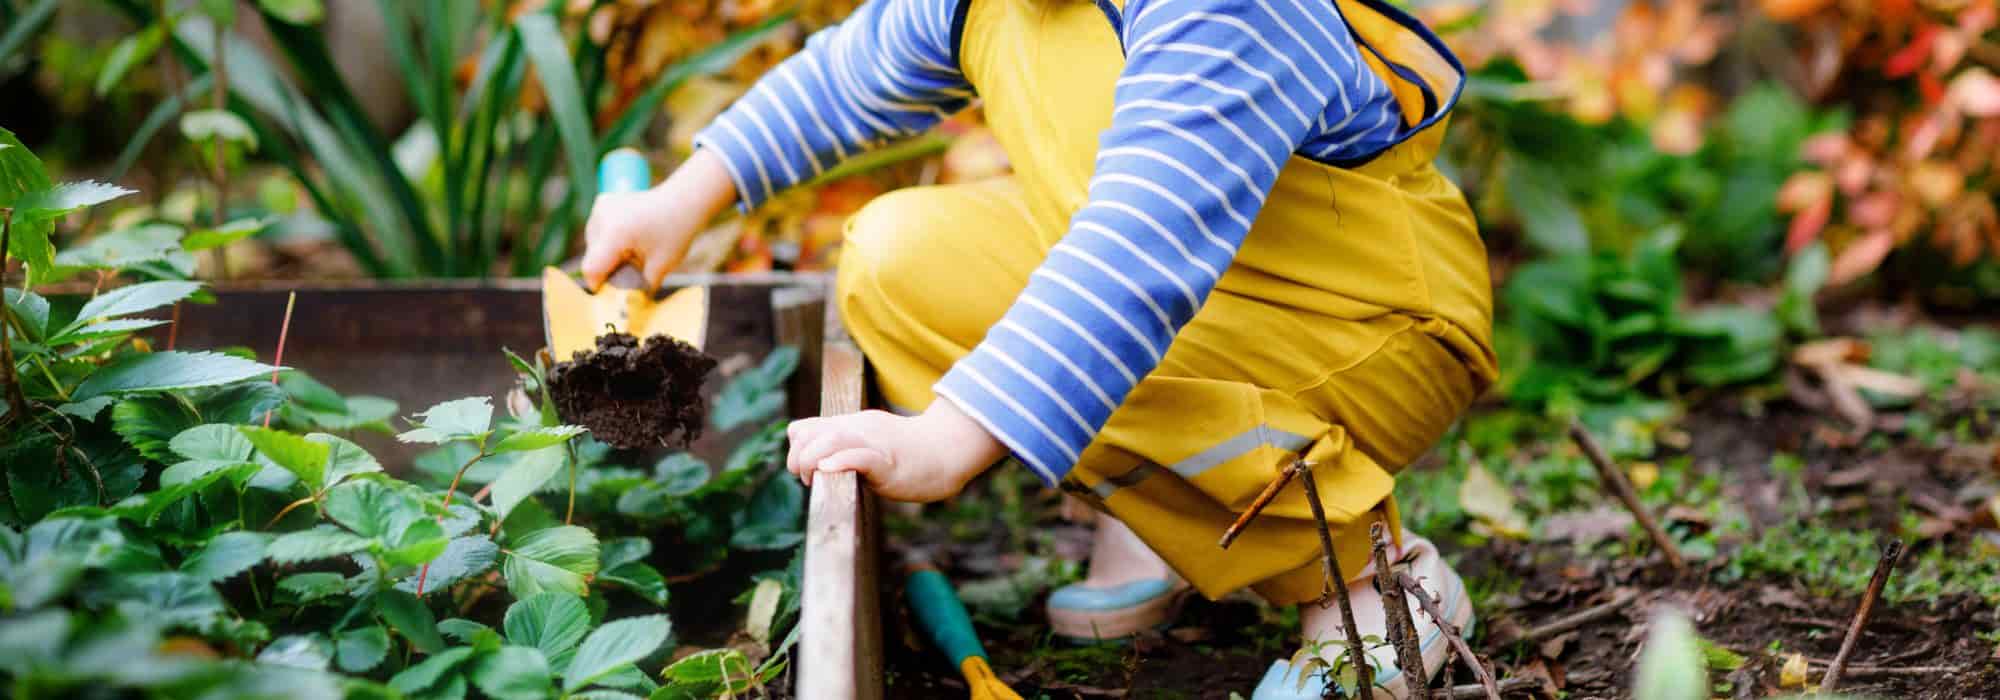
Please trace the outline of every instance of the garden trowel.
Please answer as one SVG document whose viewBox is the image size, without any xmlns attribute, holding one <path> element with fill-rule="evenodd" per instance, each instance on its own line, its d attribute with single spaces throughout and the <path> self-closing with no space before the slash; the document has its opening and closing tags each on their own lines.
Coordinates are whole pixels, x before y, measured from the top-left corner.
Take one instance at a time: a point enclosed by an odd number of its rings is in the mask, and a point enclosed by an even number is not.
<svg viewBox="0 0 2000 700">
<path fill-rule="evenodd" d="M 576 280 L 555 267 L 545 268 L 543 275 L 543 312 L 546 340 L 551 355 L 558 361 L 570 359 L 575 353 L 592 349 L 598 336 L 617 330 L 643 339 L 659 333 L 680 340 L 700 349 L 704 345 L 709 292 L 705 286 L 684 287 L 660 299 L 644 289 L 644 282 L 636 270 L 623 266 L 596 293 L 588 290 Z M 650 167 L 642 155 L 631 148 L 622 148 L 606 154 L 600 164 L 599 179 L 601 192 L 637 192 L 651 186 Z"/>
</svg>

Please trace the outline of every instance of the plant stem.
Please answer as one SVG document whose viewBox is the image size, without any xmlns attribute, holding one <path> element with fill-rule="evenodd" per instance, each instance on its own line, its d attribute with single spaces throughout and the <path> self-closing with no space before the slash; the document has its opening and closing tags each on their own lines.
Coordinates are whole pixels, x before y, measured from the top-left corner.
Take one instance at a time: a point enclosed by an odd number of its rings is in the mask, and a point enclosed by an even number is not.
<svg viewBox="0 0 2000 700">
<path fill-rule="evenodd" d="M 1296 459 L 1289 469 L 1297 473 L 1316 524 L 1324 557 L 1328 586 L 1332 589 L 1345 627 L 1347 652 L 1355 669 L 1356 689 L 1361 700 L 1374 700 L 1374 673 L 1370 668 L 1347 589 L 1347 581 L 1340 567 L 1314 477 L 1309 466 L 1301 459 Z"/>
<path fill-rule="evenodd" d="M 11 308 L 0 299 L 0 365 L 4 365 L 4 369 L 0 369 L 0 380 L 5 382 L 9 406 L 8 421 L 17 415 L 26 415 L 27 403 L 16 374 L 15 359 L 11 343 L 11 334 L 8 329 L 12 316 Z M 9 247 L 11 243 L 11 223 L 13 212 L 11 207 L 0 211 L 0 278 L 4 277 L 7 266 Z M 27 289 L 24 282 L 23 293 Z"/>
<path fill-rule="evenodd" d="M 449 485 L 443 501 L 443 507 L 447 514 L 454 495 L 464 474 L 476 463 L 488 456 L 483 445 L 476 455 L 466 462 L 458 469 Z M 419 598 L 423 595 L 430 563 L 426 562 L 421 569 L 419 575 L 415 593 Z M 440 525 L 444 523 L 445 514 L 440 514 L 435 521 Z"/>
<path fill-rule="evenodd" d="M 281 324 L 281 330 L 274 358 L 274 365 L 281 368 L 284 349 L 287 341 L 290 321 L 291 321 L 296 300 L 296 291 L 289 293 L 286 309 Z M 275 409 L 268 409 L 263 420 L 263 427 L 268 428 Z M 279 382 L 280 369 L 274 369 L 271 380 L 275 387 Z"/>
<path fill-rule="evenodd" d="M 565 443 L 570 468 L 569 472 L 568 499 L 565 516 L 565 525 L 572 524 L 576 497 L 576 491 L 580 461 L 575 445 L 575 440 L 570 440 Z"/>
<path fill-rule="evenodd" d="M 1375 565 L 1374 582 L 1383 603 L 1388 637 L 1397 654 L 1397 660 L 1412 698 L 1427 699 L 1430 676 L 1425 670 L 1417 633 L 1405 593 L 1395 580 L 1395 574 L 1387 558 L 1388 542 L 1386 519 L 1378 509 L 1378 521 L 1370 524 L 1371 556 Z"/>
<path fill-rule="evenodd" d="M 1901 539 L 1893 539 L 1884 547 L 1865 593 L 1848 628 L 1845 638 L 1822 678 L 1819 692 L 1830 693 L 1836 690 L 1842 676 L 1847 669 L 1849 658 L 1857 645 L 1875 602 L 1880 596 L 1889 575 L 1902 557 L 1904 545 Z"/>
<path fill-rule="evenodd" d="M 263 529 L 267 530 L 276 525 L 281 519 L 292 511 L 301 506 L 306 504 L 315 502 L 319 496 L 315 495 L 300 499 L 288 504 L 284 507 L 275 515 L 270 520 Z"/>
<path fill-rule="evenodd" d="M 1500 700 L 1502 691 L 1489 670 L 1467 644 L 1459 629 L 1446 618 L 1437 600 L 1406 572 L 1398 572 L 1396 576 L 1397 581 L 1407 594 L 1414 597 L 1428 614 L 1456 653 L 1473 672 L 1478 681 L 1484 697 L 1490 700 Z M 1447 691 L 1447 694 L 1455 694 L 1456 688 Z M 1446 668 L 1450 668 L 1448 658 Z"/>
<path fill-rule="evenodd" d="M 212 175 L 216 198 L 214 209 L 211 213 L 212 225 L 219 229 L 224 225 L 226 217 L 226 205 L 229 188 L 229 174 L 226 159 L 226 139 L 214 138 L 213 153 L 214 160 Z M 227 109 L 227 63 L 225 49 L 225 28 L 218 22 L 214 28 L 212 97 L 213 109 L 220 111 Z M 228 280 L 229 274 L 226 245 L 219 245 L 212 248 L 217 280 Z"/>
<path fill-rule="evenodd" d="M 1622 470 L 1616 466 L 1579 420 L 1572 419 L 1569 428 L 1570 435 L 1599 473 L 1601 484 L 1628 508 L 1676 571 L 1684 573 L 1687 569 L 1687 563 L 1676 545 L 1641 501 L 1633 486 Z"/>
</svg>

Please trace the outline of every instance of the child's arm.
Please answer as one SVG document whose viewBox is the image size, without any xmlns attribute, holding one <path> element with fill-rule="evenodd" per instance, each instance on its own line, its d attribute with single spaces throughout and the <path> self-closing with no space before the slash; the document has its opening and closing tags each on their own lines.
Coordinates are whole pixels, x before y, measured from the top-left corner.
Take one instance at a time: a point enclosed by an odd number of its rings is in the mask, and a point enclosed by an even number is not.
<svg viewBox="0 0 2000 700">
<path fill-rule="evenodd" d="M 920 417 L 842 416 L 795 423 L 793 468 L 863 471 L 874 485 L 962 484 L 985 465 L 981 444 L 940 456 L 924 431 L 956 421 L 975 421 L 1051 485 L 1060 480 L 1135 385 L 1158 365 L 1180 328 L 1191 319 L 1228 268 L 1286 161 L 1310 134 L 1331 132 L 1343 138 L 1397 134 L 1399 115 L 1380 81 L 1367 68 L 1332 3 L 1321 0 L 1127 0 L 1122 33 L 1128 60 L 1116 87 L 1114 121 L 1103 137 L 1087 202 L 1072 218 L 1069 231 L 1031 276 L 1027 288 L 982 343 L 950 370 L 935 388 L 941 399 Z"/>
<path fill-rule="evenodd" d="M 595 204 L 586 235 L 587 248 L 583 269 L 587 281 L 595 288 L 622 262 L 637 262 L 653 287 L 679 262 L 700 226 L 733 200 L 746 211 L 786 188 L 813 178 L 844 159 L 899 138 L 920 133 L 966 105 L 974 95 L 957 65 L 951 34 L 956 3 L 949 0 L 869 0 L 842 23 L 811 36 L 804 49 L 762 77 L 747 94 L 696 136 L 696 154 L 665 182 L 646 193 L 604 196 Z"/>
</svg>

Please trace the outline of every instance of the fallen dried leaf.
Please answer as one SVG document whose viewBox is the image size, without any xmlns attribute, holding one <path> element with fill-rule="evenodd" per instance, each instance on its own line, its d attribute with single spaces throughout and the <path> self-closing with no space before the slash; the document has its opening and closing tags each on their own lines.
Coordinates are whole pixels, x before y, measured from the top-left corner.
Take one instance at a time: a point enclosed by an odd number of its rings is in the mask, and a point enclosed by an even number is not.
<svg viewBox="0 0 2000 700">
<path fill-rule="evenodd" d="M 1809 670 L 1809 665 L 1803 654 L 1795 653 L 1786 656 L 1780 670 L 1779 685 L 1783 688 L 1803 687 L 1807 682 Z"/>
<path fill-rule="evenodd" d="M 1528 524 L 1525 518 L 1517 509 L 1515 499 L 1509 488 L 1477 463 L 1469 465 L 1465 479 L 1460 484 L 1458 495 L 1462 509 L 1497 534 L 1524 540 L 1528 535 Z"/>
<path fill-rule="evenodd" d="M 1555 514 L 1542 519 L 1540 531 L 1545 540 L 1567 541 L 1586 546 L 1599 542 L 1623 537 L 1632 527 L 1634 520 L 1629 512 L 1619 507 L 1606 505 L 1587 511 L 1577 511 Z"/>
</svg>

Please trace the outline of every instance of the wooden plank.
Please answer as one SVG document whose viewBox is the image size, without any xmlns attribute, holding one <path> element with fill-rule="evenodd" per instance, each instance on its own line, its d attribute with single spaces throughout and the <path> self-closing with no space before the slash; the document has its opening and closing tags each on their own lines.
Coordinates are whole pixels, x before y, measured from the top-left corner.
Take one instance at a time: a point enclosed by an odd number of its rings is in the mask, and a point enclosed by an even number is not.
<svg viewBox="0 0 2000 700">
<path fill-rule="evenodd" d="M 880 622 L 878 514 L 874 498 L 855 473 L 817 475 L 810 495 L 804 567 L 804 594 L 798 662 L 797 697 L 818 700 L 880 700 L 884 682 Z M 841 327 L 836 305 L 828 303 L 822 351 L 821 415 L 838 415 L 857 412 L 863 408 L 865 359 Z"/>
</svg>

